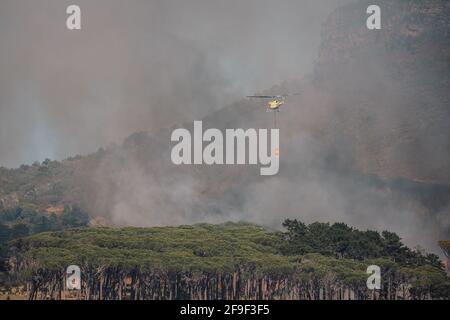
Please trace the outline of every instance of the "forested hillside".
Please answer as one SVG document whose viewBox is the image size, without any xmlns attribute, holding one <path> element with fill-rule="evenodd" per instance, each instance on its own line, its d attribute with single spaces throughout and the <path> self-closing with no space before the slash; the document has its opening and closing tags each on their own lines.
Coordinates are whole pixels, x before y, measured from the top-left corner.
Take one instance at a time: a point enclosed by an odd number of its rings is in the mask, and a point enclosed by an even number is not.
<svg viewBox="0 0 450 320">
<path fill-rule="evenodd" d="M 270 231 L 257 225 L 242 223 L 228 223 L 220 225 L 199 224 L 191 226 L 148 228 L 87 228 L 40 234 L 13 241 L 10 246 L 11 254 L 9 264 L 14 276 L 21 281 L 26 282 L 30 299 L 58 299 L 64 296 L 63 284 L 65 268 L 72 263 L 81 266 L 83 284 L 82 297 L 93 299 L 373 299 L 430 299 L 449 298 L 450 283 L 437 256 L 411 250 L 404 246 L 397 235 L 389 232 L 359 231 L 341 223 L 334 224 L 314 223 L 309 225 L 293 220 L 288 220 L 284 222 L 287 232 Z M 374 294 L 366 288 L 367 267 L 373 264 L 382 267 L 382 289 Z"/>
</svg>

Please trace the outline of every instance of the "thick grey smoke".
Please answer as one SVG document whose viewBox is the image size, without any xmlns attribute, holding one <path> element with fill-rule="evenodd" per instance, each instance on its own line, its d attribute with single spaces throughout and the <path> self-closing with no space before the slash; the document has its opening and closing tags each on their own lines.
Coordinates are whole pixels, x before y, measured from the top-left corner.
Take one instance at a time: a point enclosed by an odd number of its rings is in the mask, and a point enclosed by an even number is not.
<svg viewBox="0 0 450 320">
<path fill-rule="evenodd" d="M 99 147 L 120 141 L 133 132 L 144 130 L 154 132 L 160 128 L 187 120 L 198 119 L 210 112 L 218 109 L 242 96 L 281 81 L 301 77 L 312 69 L 320 39 L 320 24 L 333 9 L 345 0 L 286 0 L 282 1 L 256 0 L 193 0 L 187 1 L 175 0 L 159 1 L 137 0 L 123 1 L 119 0 L 73 1 L 45 0 L 36 1 L 18 0 L 2 0 L 0 4 L 0 151 L 0 165 L 11 167 L 47 158 L 58 159 L 94 151 Z M 82 31 L 70 31 L 66 29 L 66 7 L 76 2 L 82 9 Z"/>
<path fill-rule="evenodd" d="M 82 9 L 83 31 L 71 33 L 65 29 L 65 1 L 8 1 L 0 3 L 0 164 L 13 166 L 47 157 L 60 159 L 77 153 L 86 153 L 142 130 L 150 133 L 133 135 L 120 147 L 108 148 L 89 177 L 92 181 L 87 199 L 88 210 L 95 215 L 102 215 L 115 225 L 151 226 L 246 220 L 278 228 L 284 218 L 291 217 L 306 221 L 342 221 L 361 228 L 388 229 L 399 233 L 410 244 L 434 248 L 439 236 L 448 236 L 449 206 L 442 205 L 431 208 L 420 198 L 423 194 L 368 178 L 371 174 L 393 178 L 398 176 L 430 182 L 448 179 L 442 165 L 446 161 L 445 142 L 447 138 L 446 115 L 429 122 L 421 114 L 437 114 L 424 109 L 408 109 L 412 105 L 438 106 L 442 99 L 414 92 L 417 86 L 392 79 L 390 64 L 375 52 L 350 66 L 337 64 L 335 73 L 326 68 L 334 78 L 322 80 L 308 78 L 284 83 L 266 92 L 302 92 L 302 96 L 291 99 L 280 117 L 282 163 L 279 176 L 268 179 L 260 177 L 256 167 L 174 167 L 170 161 L 170 126 L 183 123 L 190 127 L 193 120 L 204 119 L 204 125 L 222 129 L 243 127 L 266 128 L 272 125 L 271 115 L 265 113 L 260 102 L 240 100 L 242 96 L 269 88 L 285 80 L 300 79 L 309 74 L 320 75 L 319 52 L 321 25 L 334 8 L 350 1 L 340 0 L 314 1 L 219 0 L 159 1 L 77 1 Z M 432 74 L 410 77 L 432 83 L 436 80 Z M 364 25 L 364 14 L 350 23 Z M 359 38 L 350 37 L 357 45 Z"/>
</svg>

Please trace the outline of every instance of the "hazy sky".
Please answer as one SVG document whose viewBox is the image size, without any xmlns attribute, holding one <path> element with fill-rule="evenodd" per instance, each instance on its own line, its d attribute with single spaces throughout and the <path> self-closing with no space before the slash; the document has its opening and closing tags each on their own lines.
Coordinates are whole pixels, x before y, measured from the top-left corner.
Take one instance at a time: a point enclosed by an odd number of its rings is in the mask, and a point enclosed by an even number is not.
<svg viewBox="0 0 450 320">
<path fill-rule="evenodd" d="M 120 141 L 134 131 L 153 130 L 187 120 L 198 119 L 210 111 L 215 110 L 247 94 L 266 89 L 282 81 L 300 78 L 311 71 L 318 49 L 321 25 L 331 11 L 346 0 L 187 0 L 129 0 L 64 1 L 58 0 L 1 0 L 0 5 L 0 166 L 14 167 L 46 158 L 58 159 L 94 151 L 99 147 Z M 66 29 L 66 7 L 71 4 L 78 4 L 82 11 L 82 31 L 70 31 Z"/>
</svg>

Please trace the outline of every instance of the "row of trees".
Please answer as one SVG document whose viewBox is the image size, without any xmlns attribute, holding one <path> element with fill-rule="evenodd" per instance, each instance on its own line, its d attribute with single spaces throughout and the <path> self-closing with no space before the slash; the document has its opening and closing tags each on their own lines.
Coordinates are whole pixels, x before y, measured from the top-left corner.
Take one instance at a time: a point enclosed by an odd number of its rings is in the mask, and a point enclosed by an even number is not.
<svg viewBox="0 0 450 320">
<path fill-rule="evenodd" d="M 83 275 L 81 295 L 84 299 L 95 300 L 121 300 L 125 299 L 140 300 L 171 300 L 175 299 L 192 300 L 272 300 L 276 299 L 293 300 L 344 300 L 387 299 L 391 300 L 404 299 L 423 299 L 442 298 L 434 289 L 413 287 L 413 277 L 407 277 L 402 273 L 390 273 L 386 280 L 383 289 L 379 291 L 368 291 L 363 279 L 351 282 L 344 281 L 332 272 L 322 275 L 311 272 L 286 274 L 264 274 L 254 273 L 251 267 L 238 267 L 235 272 L 221 273 L 193 273 L 188 271 L 168 272 L 157 270 L 150 272 L 141 272 L 139 268 L 126 270 L 116 267 L 107 267 L 93 268 L 86 266 L 82 269 Z M 64 279 L 64 273 L 43 269 L 39 269 L 27 286 L 29 299 L 64 299 L 66 294 Z"/>
<path fill-rule="evenodd" d="M 29 235 L 49 231 L 55 231 L 70 228 L 85 226 L 89 223 L 89 218 L 87 214 L 77 207 L 66 207 L 63 213 L 59 215 L 43 213 L 31 210 L 25 210 L 19 207 L 17 207 L 1 211 L 0 212 L 0 272 L 5 270 L 5 260 L 7 256 L 7 243 L 12 240 L 28 236 Z M 0 284 L 2 279 L 0 275 Z"/>
<path fill-rule="evenodd" d="M 314 223 L 307 225 L 299 221 L 287 219 L 282 225 L 288 230 L 284 234 L 285 241 L 280 250 L 285 254 L 303 254 L 311 252 L 316 252 L 324 255 L 333 256 L 337 258 L 346 258 L 360 260 L 387 257 L 403 266 L 419 266 L 429 264 L 441 268 L 441 262 L 437 255 L 418 251 L 414 251 L 404 245 L 398 235 L 392 232 L 384 231 L 380 233 L 372 230 L 362 231 L 352 228 L 343 223 L 336 223 L 331 225 L 328 223 Z"/>
<path fill-rule="evenodd" d="M 10 247 L 9 263 L 11 275 L 27 282 L 29 299 L 63 299 L 66 293 L 64 280 L 66 267 L 71 264 L 80 265 L 82 273 L 82 285 L 81 298 L 90 299 L 339 299 L 450 299 L 450 284 L 440 264 L 436 262 L 434 257 L 413 251 L 404 246 L 395 234 L 378 234 L 374 231 L 361 232 L 342 224 L 312 224 L 308 226 L 294 220 L 286 220 L 287 232 L 271 232 L 261 227 L 249 224 L 201 225 L 168 228 L 126 228 L 122 229 L 102 228 L 88 228 L 41 234 L 14 241 Z M 367 266 L 373 264 L 380 266 L 382 270 L 382 290 L 371 291 L 366 288 Z M 371 253 L 366 244 L 362 244 L 363 250 L 357 247 L 368 236 L 378 239 L 372 245 L 376 253 Z"/>
</svg>

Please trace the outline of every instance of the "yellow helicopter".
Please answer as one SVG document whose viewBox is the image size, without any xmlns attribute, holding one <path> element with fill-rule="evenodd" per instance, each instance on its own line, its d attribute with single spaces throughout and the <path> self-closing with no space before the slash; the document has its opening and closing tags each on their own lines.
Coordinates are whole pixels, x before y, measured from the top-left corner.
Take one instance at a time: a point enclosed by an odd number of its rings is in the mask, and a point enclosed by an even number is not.
<svg viewBox="0 0 450 320">
<path fill-rule="evenodd" d="M 280 111 L 280 107 L 285 104 L 286 100 L 286 98 L 290 96 L 299 95 L 297 92 L 296 94 L 276 95 L 271 96 L 269 95 L 259 95 L 247 96 L 247 98 L 270 99 L 267 103 L 267 110 L 268 112 L 273 111 L 279 112 Z"/>
<path fill-rule="evenodd" d="M 277 118 L 276 113 L 280 111 L 280 107 L 284 105 L 286 102 L 286 98 L 290 96 L 301 95 L 298 93 L 294 93 L 296 94 L 275 95 L 269 96 L 271 95 L 259 95 L 247 96 L 247 98 L 270 99 L 267 103 L 267 112 L 277 112 L 275 113 L 274 114 L 274 126 L 276 129 L 277 125 Z"/>
</svg>

